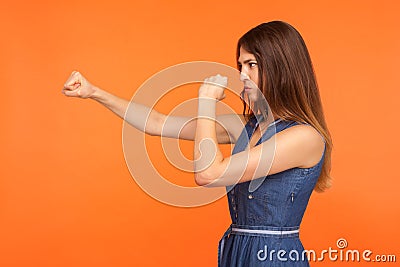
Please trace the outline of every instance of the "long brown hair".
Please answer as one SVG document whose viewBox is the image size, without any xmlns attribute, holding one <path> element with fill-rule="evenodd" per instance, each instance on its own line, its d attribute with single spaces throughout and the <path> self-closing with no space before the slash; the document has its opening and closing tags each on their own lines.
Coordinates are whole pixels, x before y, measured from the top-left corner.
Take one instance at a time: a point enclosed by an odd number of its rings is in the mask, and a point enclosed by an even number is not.
<svg viewBox="0 0 400 267">
<path fill-rule="evenodd" d="M 249 31 L 240 38 L 237 45 L 237 59 L 240 57 L 240 47 L 254 55 L 257 61 L 260 79 L 258 86 L 267 101 L 270 108 L 276 116 L 284 120 L 290 120 L 310 124 L 324 137 L 326 144 L 323 167 L 320 176 L 314 189 L 318 192 L 322 192 L 331 186 L 331 179 L 330 175 L 331 163 L 332 140 L 325 120 L 318 87 L 310 56 L 304 41 L 299 32 L 292 26 L 287 23 L 280 21 L 274 21 L 261 24 Z M 263 112 L 254 108 L 261 107 L 255 103 L 252 111 L 244 100 L 244 107 L 243 113 L 247 119 L 254 114 L 253 112 Z"/>
</svg>

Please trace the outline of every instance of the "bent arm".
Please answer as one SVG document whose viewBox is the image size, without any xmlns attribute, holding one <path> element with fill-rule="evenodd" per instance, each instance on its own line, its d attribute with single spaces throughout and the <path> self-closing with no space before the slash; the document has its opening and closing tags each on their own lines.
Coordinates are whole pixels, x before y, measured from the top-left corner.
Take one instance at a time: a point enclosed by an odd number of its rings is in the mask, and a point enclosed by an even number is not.
<svg viewBox="0 0 400 267">
<path fill-rule="evenodd" d="M 198 119 L 196 134 L 194 151 L 195 165 L 195 180 L 198 185 L 217 186 L 228 186 L 273 174 L 296 167 L 301 168 L 307 168 L 315 165 L 320 160 L 324 150 L 325 144 L 319 133 L 313 127 L 306 125 L 299 125 L 291 127 L 276 134 L 271 138 L 259 145 L 233 155 L 229 157 L 224 157 L 219 148 L 216 136 L 215 111 L 216 102 L 221 98 L 221 87 L 206 85 L 202 85 L 199 90 Z"/>
<path fill-rule="evenodd" d="M 323 153 L 325 144 L 319 133 L 315 129 L 310 126 L 304 125 L 297 125 L 278 133 L 273 137 L 261 144 L 226 158 L 219 156 L 218 151 L 212 151 L 217 154 L 215 160 L 209 163 L 206 168 L 198 171 L 195 176 L 196 183 L 200 185 L 217 186 L 226 186 L 244 182 L 281 172 L 293 168 L 308 168 L 313 166 L 319 162 Z M 204 127 L 208 125 L 198 125 Z M 212 158 L 209 154 L 207 158 Z M 218 145 L 215 149 L 218 150 Z"/>
</svg>

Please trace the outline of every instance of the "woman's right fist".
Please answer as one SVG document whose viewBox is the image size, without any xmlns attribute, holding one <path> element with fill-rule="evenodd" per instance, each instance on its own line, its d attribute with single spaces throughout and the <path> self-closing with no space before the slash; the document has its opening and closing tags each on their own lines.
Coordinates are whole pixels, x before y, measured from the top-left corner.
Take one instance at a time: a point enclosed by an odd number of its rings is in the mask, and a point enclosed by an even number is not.
<svg viewBox="0 0 400 267">
<path fill-rule="evenodd" d="M 88 98 L 94 93 L 95 89 L 94 86 L 87 81 L 83 75 L 76 71 L 73 71 L 72 73 L 65 83 L 62 92 L 64 95 L 72 97 Z"/>
</svg>

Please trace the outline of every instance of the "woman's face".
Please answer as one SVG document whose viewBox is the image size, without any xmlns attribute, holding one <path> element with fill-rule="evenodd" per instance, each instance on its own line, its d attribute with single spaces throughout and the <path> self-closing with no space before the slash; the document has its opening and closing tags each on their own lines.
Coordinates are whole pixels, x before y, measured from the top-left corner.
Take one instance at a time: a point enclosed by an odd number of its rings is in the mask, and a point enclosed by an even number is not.
<svg viewBox="0 0 400 267">
<path fill-rule="evenodd" d="M 240 46 L 240 55 L 238 61 L 239 70 L 241 71 L 240 79 L 244 84 L 244 91 L 248 96 L 249 100 L 256 103 L 258 96 L 258 87 L 259 83 L 258 70 L 258 65 L 255 56 L 244 49 Z"/>
</svg>

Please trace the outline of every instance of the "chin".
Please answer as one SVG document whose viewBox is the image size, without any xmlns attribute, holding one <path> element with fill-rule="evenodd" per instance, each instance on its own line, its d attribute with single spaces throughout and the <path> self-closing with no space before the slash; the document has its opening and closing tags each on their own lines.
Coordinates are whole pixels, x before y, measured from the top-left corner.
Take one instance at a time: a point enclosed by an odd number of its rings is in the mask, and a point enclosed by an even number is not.
<svg viewBox="0 0 400 267">
<path fill-rule="evenodd" d="M 255 93 L 256 94 L 252 93 L 254 94 L 250 94 L 249 93 L 248 98 L 251 102 L 257 102 L 258 98 L 257 94 Z"/>
</svg>

